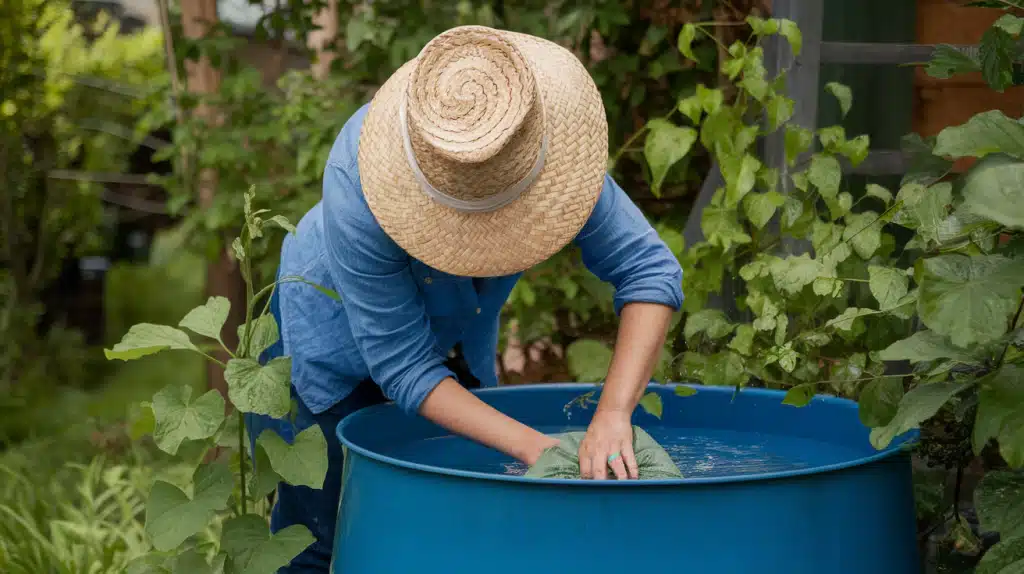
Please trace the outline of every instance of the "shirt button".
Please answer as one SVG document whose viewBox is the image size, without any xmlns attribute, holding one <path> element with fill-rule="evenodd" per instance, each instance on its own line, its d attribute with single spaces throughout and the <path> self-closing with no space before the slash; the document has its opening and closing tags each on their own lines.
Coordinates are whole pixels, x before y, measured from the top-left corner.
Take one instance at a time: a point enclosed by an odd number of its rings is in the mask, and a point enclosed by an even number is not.
<svg viewBox="0 0 1024 574">
<path fill-rule="evenodd" d="M 476 308 L 476 314 L 480 314 L 481 312 L 481 308 L 477 307 L 479 308 Z"/>
<path fill-rule="evenodd" d="M 430 285 L 428 284 L 432 284 L 432 279 L 431 277 L 428 277 L 424 278 L 424 283 Z"/>
</svg>

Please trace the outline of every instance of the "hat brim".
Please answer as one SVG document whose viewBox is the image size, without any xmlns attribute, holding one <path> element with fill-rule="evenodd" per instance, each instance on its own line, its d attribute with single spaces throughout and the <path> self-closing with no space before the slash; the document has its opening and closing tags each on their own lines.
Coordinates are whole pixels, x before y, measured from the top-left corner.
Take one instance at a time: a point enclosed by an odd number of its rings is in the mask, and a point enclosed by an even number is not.
<svg viewBox="0 0 1024 574">
<path fill-rule="evenodd" d="M 529 63 L 541 92 L 541 104 L 545 109 L 545 128 L 549 140 L 545 164 L 536 181 L 517 199 L 497 210 L 484 213 L 464 213 L 433 201 L 420 187 L 404 153 L 399 116 L 400 105 L 415 62 L 409 62 L 392 75 L 373 98 L 361 130 L 358 157 L 361 184 L 369 208 L 384 231 L 411 256 L 437 270 L 457 276 L 484 277 L 516 274 L 544 261 L 573 240 L 588 219 L 602 190 L 608 155 L 607 123 L 600 93 L 583 65 L 571 52 L 547 40 L 510 32 L 499 32 L 516 45 Z"/>
</svg>

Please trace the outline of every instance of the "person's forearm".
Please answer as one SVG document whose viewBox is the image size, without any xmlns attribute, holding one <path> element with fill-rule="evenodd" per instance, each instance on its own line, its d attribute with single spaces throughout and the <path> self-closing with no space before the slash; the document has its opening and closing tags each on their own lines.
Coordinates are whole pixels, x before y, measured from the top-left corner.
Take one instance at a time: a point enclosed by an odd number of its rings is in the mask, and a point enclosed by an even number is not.
<svg viewBox="0 0 1024 574">
<path fill-rule="evenodd" d="M 505 415 L 482 401 L 451 378 L 446 378 L 429 394 L 420 407 L 419 414 L 450 431 L 500 451 L 518 460 L 532 465 L 544 450 L 558 442 L 553 439 Z"/>
<path fill-rule="evenodd" d="M 614 411 L 631 414 L 642 397 L 660 357 L 673 312 L 670 307 L 652 303 L 628 303 L 623 308 L 613 357 L 597 408 L 598 412 Z"/>
</svg>

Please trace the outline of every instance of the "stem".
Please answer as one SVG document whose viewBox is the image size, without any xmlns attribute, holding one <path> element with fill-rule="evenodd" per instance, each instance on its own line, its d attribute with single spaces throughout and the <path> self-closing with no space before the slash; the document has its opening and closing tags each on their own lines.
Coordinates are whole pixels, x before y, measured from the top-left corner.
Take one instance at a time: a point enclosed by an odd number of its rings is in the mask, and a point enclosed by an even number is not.
<svg viewBox="0 0 1024 574">
<path fill-rule="evenodd" d="M 1024 309 L 1024 298 L 1022 298 L 1019 304 L 1015 314 L 1010 324 L 1009 330 L 1012 331 L 1016 328 L 1016 325 L 1019 320 Z M 997 363 L 997 368 L 1001 367 L 1012 343 L 1008 342 L 1001 353 Z"/>
<path fill-rule="evenodd" d="M 238 434 L 240 461 L 240 481 L 241 505 L 242 515 L 247 514 L 248 507 L 247 500 L 246 473 L 245 465 L 246 461 L 245 436 L 245 426 L 244 415 L 242 411 L 238 410 L 237 412 L 239 429 Z"/>
<path fill-rule="evenodd" d="M 209 360 L 219 365 L 223 368 L 226 368 L 226 364 L 218 359 L 202 351 L 196 351 Z"/>
</svg>

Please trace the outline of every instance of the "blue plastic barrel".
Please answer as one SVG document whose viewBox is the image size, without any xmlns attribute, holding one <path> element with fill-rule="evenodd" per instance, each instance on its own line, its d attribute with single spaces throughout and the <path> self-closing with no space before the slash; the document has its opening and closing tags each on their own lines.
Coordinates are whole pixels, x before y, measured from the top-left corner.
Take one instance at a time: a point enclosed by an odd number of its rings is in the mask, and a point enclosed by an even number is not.
<svg viewBox="0 0 1024 574">
<path fill-rule="evenodd" d="M 392 404 L 374 406 L 349 415 L 338 427 L 338 436 L 347 449 L 346 475 L 334 548 L 333 572 L 340 574 L 663 574 L 913 574 L 919 571 L 910 461 L 906 447 L 916 434 L 900 436 L 886 451 L 877 451 L 869 444 L 869 430 L 860 423 L 855 402 L 831 397 L 817 397 L 803 409 L 782 404 L 781 392 L 747 389 L 734 397 L 732 388 L 697 387 L 695 396 L 677 397 L 672 386 L 651 385 L 663 397 L 664 411 L 661 420 L 639 409 L 633 420 L 680 457 L 683 480 L 603 481 L 529 479 L 515 474 L 515 466 L 499 453 L 447 433 L 424 419 L 405 415 Z M 584 383 L 506 387 L 476 391 L 482 400 L 522 422 L 548 431 L 585 427 L 594 409 L 572 402 L 596 387 Z"/>
</svg>

